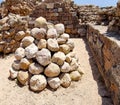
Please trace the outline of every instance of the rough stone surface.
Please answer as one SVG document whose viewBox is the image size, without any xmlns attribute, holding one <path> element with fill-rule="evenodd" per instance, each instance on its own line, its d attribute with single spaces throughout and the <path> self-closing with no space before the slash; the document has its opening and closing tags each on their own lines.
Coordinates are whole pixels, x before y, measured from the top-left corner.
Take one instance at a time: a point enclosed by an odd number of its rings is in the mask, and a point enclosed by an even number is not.
<svg viewBox="0 0 120 105">
<path fill-rule="evenodd" d="M 39 40 L 41 39 L 45 39 L 46 35 L 46 30 L 43 28 L 33 28 L 31 31 L 31 35 L 35 38 Z"/>
<path fill-rule="evenodd" d="M 28 46 L 34 42 L 34 38 L 30 36 L 27 36 L 23 38 L 21 42 L 23 47 L 24 47 L 24 48 Z"/>
<path fill-rule="evenodd" d="M 44 90 L 47 84 L 46 78 L 42 75 L 34 75 L 30 80 L 30 89 L 34 91 L 38 91 L 38 92 L 43 90 L 43 88 Z"/>
<path fill-rule="evenodd" d="M 19 82 L 23 85 L 26 85 L 28 81 L 29 77 L 28 72 L 20 71 L 19 71 L 17 75 L 17 78 Z"/>
<path fill-rule="evenodd" d="M 47 44 L 47 41 L 45 39 L 41 39 L 38 43 L 37 45 L 38 49 L 46 48 Z"/>
<path fill-rule="evenodd" d="M 60 73 L 60 68 L 57 64 L 53 63 L 49 64 L 45 69 L 44 74 L 48 77 L 57 77 Z"/>
<path fill-rule="evenodd" d="M 65 28 L 63 24 L 57 24 L 55 25 L 55 29 L 56 29 L 58 34 L 63 34 L 65 30 Z"/>
<path fill-rule="evenodd" d="M 80 80 L 81 78 L 81 76 L 79 72 L 77 71 L 72 71 L 70 74 L 71 80 L 76 81 Z"/>
<path fill-rule="evenodd" d="M 58 36 L 56 29 L 52 28 L 50 28 L 49 30 L 48 28 L 47 34 L 47 38 L 57 38 Z"/>
<path fill-rule="evenodd" d="M 48 66 L 46 65 L 50 64 L 51 60 L 51 54 L 49 50 L 44 48 L 42 50 L 37 52 L 36 54 L 36 58 L 39 64 L 43 65 L 44 66 Z"/>
<path fill-rule="evenodd" d="M 33 64 L 30 64 L 29 68 L 29 72 L 32 74 L 37 75 L 43 72 L 44 68 L 40 65 L 36 63 L 31 63 Z"/>
<path fill-rule="evenodd" d="M 29 60 L 25 58 L 21 59 L 19 66 L 20 66 L 20 69 L 24 70 L 28 70 L 30 63 L 31 63 L 30 60 Z"/>
<path fill-rule="evenodd" d="M 65 72 L 66 73 L 70 71 L 70 67 L 69 63 L 65 62 L 64 63 L 61 67 L 61 72 Z"/>
<path fill-rule="evenodd" d="M 36 19 L 35 22 L 35 27 L 44 28 L 48 27 L 47 26 L 47 22 L 45 18 L 41 17 L 40 17 Z"/>
<path fill-rule="evenodd" d="M 67 44 L 62 44 L 64 45 L 60 45 L 60 51 L 66 53 L 64 54 L 68 54 L 69 53 L 71 49 L 70 48 Z"/>
<path fill-rule="evenodd" d="M 29 46 L 25 48 L 25 54 L 28 59 L 33 58 L 34 58 L 38 50 L 38 47 L 34 44 L 33 44 L 29 45 Z"/>
<path fill-rule="evenodd" d="M 64 62 L 66 58 L 65 54 L 62 52 L 58 52 L 54 54 L 52 58 L 52 62 L 57 63 L 59 65 L 63 65 Z"/>
<path fill-rule="evenodd" d="M 49 86 L 53 89 L 55 89 L 59 88 L 60 84 L 60 79 L 57 77 L 53 78 L 48 78 L 48 82 Z"/>
<path fill-rule="evenodd" d="M 70 86 L 71 82 L 71 78 L 69 74 L 67 73 L 62 73 L 64 74 L 60 75 L 61 85 L 66 88 Z"/>
<path fill-rule="evenodd" d="M 59 50 L 59 46 L 57 40 L 55 39 L 48 39 L 47 42 L 47 46 L 49 50 L 55 52 Z"/>
<path fill-rule="evenodd" d="M 21 47 L 17 48 L 17 50 L 15 52 L 15 58 L 18 60 L 20 60 L 25 57 L 25 50 Z"/>
</svg>

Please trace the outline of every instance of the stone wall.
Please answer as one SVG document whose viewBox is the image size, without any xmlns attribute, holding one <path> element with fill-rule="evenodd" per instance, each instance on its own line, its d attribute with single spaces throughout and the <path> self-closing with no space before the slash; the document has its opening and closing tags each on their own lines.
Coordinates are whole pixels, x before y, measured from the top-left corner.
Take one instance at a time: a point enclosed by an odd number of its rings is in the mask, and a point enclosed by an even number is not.
<svg viewBox="0 0 120 105">
<path fill-rule="evenodd" d="M 117 10 L 116 8 L 115 14 L 112 20 L 109 24 L 108 29 L 109 32 L 114 32 L 112 31 L 119 33 L 120 35 L 120 1 L 118 1 L 117 6 Z"/>
<path fill-rule="evenodd" d="M 120 36 L 115 34 L 115 35 L 111 33 L 106 33 L 107 31 L 107 27 L 103 26 L 97 26 L 89 24 L 88 27 L 87 33 L 87 37 L 89 44 L 90 47 L 96 61 L 98 67 L 101 74 L 104 79 L 106 85 L 109 90 L 110 90 L 112 98 L 113 98 L 114 105 L 120 105 L 120 74 L 120 40 Z"/>
<path fill-rule="evenodd" d="M 97 24 L 101 25 L 105 25 L 105 26 L 109 25 L 109 24 L 113 19 L 115 17 L 116 7 L 115 7 L 109 6 L 111 7 L 104 7 L 100 8 L 99 12 L 98 10 L 98 15 L 99 15 L 97 19 Z"/>
<path fill-rule="evenodd" d="M 23 37 L 27 36 L 25 35 L 30 35 L 28 29 L 28 17 L 21 17 L 20 15 L 10 14 L 9 15 L 0 20 L 0 53 L 2 53 L 7 54 L 15 51 L 20 45 L 20 43 Z"/>
<path fill-rule="evenodd" d="M 57 0 L 56 2 L 56 0 L 53 2 L 49 0 L 44 0 L 46 1 L 41 4 L 37 6 L 36 7 L 30 16 L 31 16 L 33 20 L 32 21 L 36 18 L 40 17 L 41 16 L 47 19 L 47 21 L 53 23 L 53 24 L 62 23 L 64 24 L 66 28 L 66 32 L 73 35 L 77 35 L 78 33 L 78 29 L 80 28 L 79 21 L 77 14 L 77 12 L 72 8 L 71 10 L 71 6 L 73 2 L 64 2 L 61 0 Z M 76 37 L 78 36 L 73 36 Z"/>
<path fill-rule="evenodd" d="M 96 23 L 97 19 L 98 21 L 99 16 L 98 12 L 101 10 L 98 6 L 90 5 L 84 5 L 82 6 L 78 6 L 77 10 L 78 14 L 78 16 L 80 20 L 81 23 Z"/>
</svg>

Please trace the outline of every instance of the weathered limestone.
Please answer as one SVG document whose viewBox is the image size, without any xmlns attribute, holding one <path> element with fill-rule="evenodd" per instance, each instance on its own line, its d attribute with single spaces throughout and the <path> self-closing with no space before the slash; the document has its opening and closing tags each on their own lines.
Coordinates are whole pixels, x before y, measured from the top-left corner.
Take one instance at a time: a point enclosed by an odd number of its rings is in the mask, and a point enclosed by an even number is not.
<svg viewBox="0 0 120 105">
<path fill-rule="evenodd" d="M 22 39 L 21 40 L 20 47 L 16 50 L 15 55 L 15 60 L 12 64 L 12 66 L 10 70 L 10 78 L 12 79 L 16 79 L 17 77 L 17 81 L 19 81 L 21 85 L 29 85 L 30 89 L 35 92 L 39 92 L 43 90 L 49 85 L 50 87 L 51 88 L 55 90 L 62 86 L 66 88 L 69 87 L 72 81 L 76 81 L 80 80 L 82 71 L 78 72 L 78 70 L 79 64 L 78 59 L 73 51 L 74 45 L 73 41 L 71 40 L 70 39 L 69 34 L 65 33 L 64 32 L 64 25 L 62 24 L 58 24 L 56 25 L 56 29 L 52 27 L 51 28 L 47 28 L 43 25 L 45 21 L 42 21 L 45 19 L 40 17 L 37 20 L 39 27 L 38 26 L 34 28 L 27 30 L 28 31 L 24 38 Z M 62 39 L 62 41 L 60 40 L 58 39 Z"/>
<path fill-rule="evenodd" d="M 25 49 L 21 47 L 17 48 L 17 50 L 15 52 L 15 58 L 18 60 L 20 60 L 25 57 Z"/>
<path fill-rule="evenodd" d="M 46 65 L 50 64 L 51 60 L 51 52 L 47 49 L 43 48 L 42 50 L 37 52 L 36 54 L 36 58 L 39 64 L 43 65 L 44 66 L 48 66 Z"/>
<path fill-rule="evenodd" d="M 29 68 L 29 72 L 34 75 L 37 75 L 43 72 L 44 68 L 40 65 L 36 63 L 31 63 L 33 64 L 30 64 Z"/>
<path fill-rule="evenodd" d="M 45 76 L 41 75 L 34 75 L 30 80 L 30 89 L 34 91 L 38 91 L 38 92 L 43 90 L 43 88 L 44 90 L 47 84 L 47 82 Z"/>
<path fill-rule="evenodd" d="M 19 82 L 23 85 L 26 85 L 28 81 L 29 77 L 28 72 L 20 71 L 19 71 L 17 75 L 17 78 Z"/>
</svg>

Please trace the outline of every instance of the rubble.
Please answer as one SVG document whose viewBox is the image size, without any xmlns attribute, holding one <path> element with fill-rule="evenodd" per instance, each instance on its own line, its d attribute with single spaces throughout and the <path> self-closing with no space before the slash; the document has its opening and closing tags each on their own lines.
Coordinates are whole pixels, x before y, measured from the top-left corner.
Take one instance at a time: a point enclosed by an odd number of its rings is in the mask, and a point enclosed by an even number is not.
<svg viewBox="0 0 120 105">
<path fill-rule="evenodd" d="M 23 85 L 29 85 L 30 89 L 33 91 L 37 92 L 41 91 L 46 88 L 47 84 L 53 89 L 55 89 L 55 90 L 60 87 L 60 85 L 66 88 L 70 86 L 71 82 L 71 81 L 75 81 L 80 80 L 83 73 L 77 70 L 79 66 L 78 59 L 75 55 L 74 51 L 73 53 L 74 44 L 67 33 L 63 32 L 65 31 L 65 29 L 64 25 L 60 23 L 60 24 L 55 25 L 56 27 L 54 28 L 44 29 L 44 26 L 39 28 L 37 27 L 36 29 L 36 27 L 30 30 L 30 36 L 25 36 L 21 41 L 20 47 L 16 49 L 15 54 L 15 58 L 16 58 L 12 65 L 12 66 L 10 69 L 10 75 L 11 79 L 17 79 L 20 84 Z M 55 36 L 53 37 L 47 38 L 50 29 L 56 31 L 54 31 L 51 33 Z M 62 45 L 61 43 L 59 44 L 57 39 L 58 39 L 61 38 L 65 40 L 65 41 Z M 41 31 L 39 32 L 35 30 L 46 30 L 46 32 L 45 34 L 41 34 Z M 42 19 L 44 18 L 39 18 L 39 21 L 41 21 L 40 19 L 44 20 Z M 61 27 L 60 29 L 57 27 Z"/>
</svg>

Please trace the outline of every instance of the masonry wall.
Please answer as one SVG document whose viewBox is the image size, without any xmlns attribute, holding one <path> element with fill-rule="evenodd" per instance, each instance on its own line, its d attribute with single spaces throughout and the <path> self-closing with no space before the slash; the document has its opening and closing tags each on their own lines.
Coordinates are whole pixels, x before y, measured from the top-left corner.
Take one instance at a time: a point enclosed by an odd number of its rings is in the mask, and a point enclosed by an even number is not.
<svg viewBox="0 0 120 105">
<path fill-rule="evenodd" d="M 66 31 L 67 33 L 75 35 L 78 35 L 78 30 L 81 26 L 79 24 L 79 20 L 77 14 L 77 12 L 73 10 L 74 11 L 70 10 L 70 4 L 64 2 L 58 3 L 60 2 L 50 2 L 46 1 L 48 2 L 43 2 L 43 3 L 37 6 L 36 7 L 30 16 L 31 18 L 32 16 L 33 20 L 36 18 L 40 17 L 41 16 L 47 19 L 47 21 L 53 23 L 53 24 L 62 23 L 65 25 Z M 78 36 L 73 36 L 76 37 Z"/>
<path fill-rule="evenodd" d="M 106 35 L 107 28 L 105 29 L 106 31 L 99 31 L 100 29 L 100 27 L 96 28 L 92 25 L 88 25 L 87 36 L 87 37 L 89 44 L 90 47 L 95 59 L 100 72 L 103 78 L 108 89 L 110 90 L 112 98 L 113 98 L 114 105 L 120 105 L 120 43 L 119 39 L 120 37 L 115 35 L 112 36 L 112 35 L 108 33 Z M 102 28 L 104 28 L 103 26 Z"/>
</svg>

